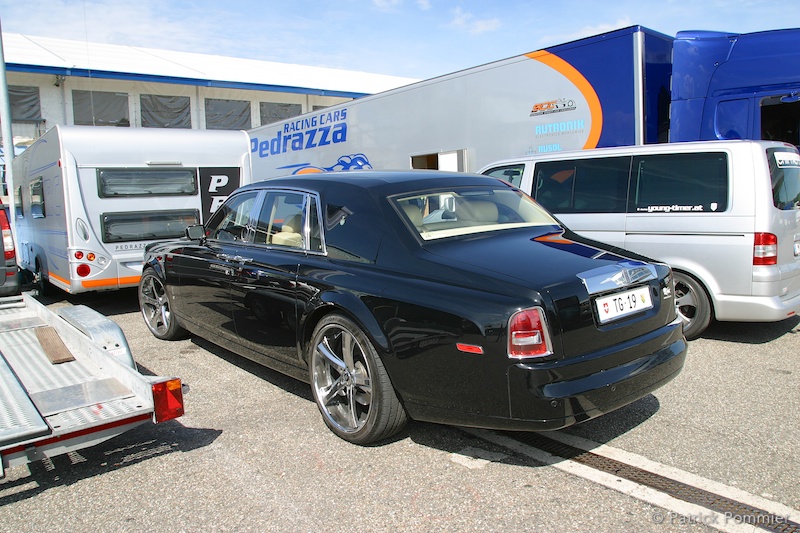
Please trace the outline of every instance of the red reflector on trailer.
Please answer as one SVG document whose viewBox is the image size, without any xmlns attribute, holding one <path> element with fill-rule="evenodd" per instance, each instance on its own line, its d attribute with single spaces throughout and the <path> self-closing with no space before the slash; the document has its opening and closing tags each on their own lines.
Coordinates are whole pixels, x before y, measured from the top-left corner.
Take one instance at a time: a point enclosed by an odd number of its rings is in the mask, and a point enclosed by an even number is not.
<svg viewBox="0 0 800 533">
<path fill-rule="evenodd" d="M 154 404 L 154 419 L 155 423 L 159 423 L 179 417 L 184 414 L 184 410 L 181 381 L 177 378 L 166 381 L 152 384 L 152 389 Z"/>
</svg>

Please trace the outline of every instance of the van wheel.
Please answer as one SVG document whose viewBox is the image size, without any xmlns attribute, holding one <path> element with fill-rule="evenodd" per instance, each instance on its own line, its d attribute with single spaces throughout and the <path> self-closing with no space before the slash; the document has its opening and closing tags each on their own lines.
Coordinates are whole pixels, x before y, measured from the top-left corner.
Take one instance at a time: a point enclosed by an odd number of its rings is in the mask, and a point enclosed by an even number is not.
<svg viewBox="0 0 800 533">
<path fill-rule="evenodd" d="M 711 320 L 711 302 L 703 286 L 695 278 L 680 272 L 674 272 L 675 284 L 675 298 L 677 313 L 683 323 L 684 336 L 689 340 L 697 338 L 709 325 Z"/>
</svg>

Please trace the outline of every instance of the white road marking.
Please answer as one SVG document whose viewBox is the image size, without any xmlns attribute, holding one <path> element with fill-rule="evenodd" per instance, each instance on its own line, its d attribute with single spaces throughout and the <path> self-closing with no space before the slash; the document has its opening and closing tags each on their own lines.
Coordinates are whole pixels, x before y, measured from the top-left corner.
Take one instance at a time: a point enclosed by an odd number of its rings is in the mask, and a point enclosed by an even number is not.
<svg viewBox="0 0 800 533">
<path fill-rule="evenodd" d="M 550 466 L 612 489 L 665 510 L 653 512 L 652 522 L 675 525 L 694 524 L 703 524 L 721 531 L 736 533 L 752 533 L 763 530 L 755 522 L 758 517 L 744 516 L 733 516 L 710 510 L 705 507 L 687 502 L 646 486 L 634 482 L 549 453 L 529 445 L 491 431 L 463 428 L 464 431 Z M 646 458 L 623 450 L 578 437 L 553 431 L 546 436 L 567 445 L 635 467 L 730 499 L 773 514 L 777 520 L 800 522 L 800 512 L 783 504 L 744 491 Z"/>
</svg>

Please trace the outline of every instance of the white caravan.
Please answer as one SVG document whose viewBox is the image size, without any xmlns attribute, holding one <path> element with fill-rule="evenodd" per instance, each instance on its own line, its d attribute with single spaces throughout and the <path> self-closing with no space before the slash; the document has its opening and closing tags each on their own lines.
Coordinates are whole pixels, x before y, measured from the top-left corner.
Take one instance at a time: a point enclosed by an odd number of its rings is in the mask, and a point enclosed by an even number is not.
<svg viewBox="0 0 800 533">
<path fill-rule="evenodd" d="M 250 181 L 251 172 L 248 135 L 242 131 L 227 131 L 55 126 L 13 161 L 14 185 L 13 197 L 20 267 L 33 273 L 42 291 L 53 285 L 69 293 L 137 287 L 142 268 L 143 250 L 149 242 L 181 236 L 187 226 L 203 222 L 237 187 Z"/>
</svg>

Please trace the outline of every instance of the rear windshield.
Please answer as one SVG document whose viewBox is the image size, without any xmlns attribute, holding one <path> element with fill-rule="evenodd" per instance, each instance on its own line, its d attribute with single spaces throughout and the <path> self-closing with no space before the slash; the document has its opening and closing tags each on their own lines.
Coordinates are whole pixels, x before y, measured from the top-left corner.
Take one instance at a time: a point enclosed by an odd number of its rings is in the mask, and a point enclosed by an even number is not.
<svg viewBox="0 0 800 533">
<path fill-rule="evenodd" d="M 427 191 L 392 198 L 393 202 L 410 223 L 423 240 L 430 240 L 482 232 L 503 230 L 511 228 L 541 226 L 559 226 L 558 222 L 527 195 L 516 189 L 508 188 L 458 188 L 443 190 Z"/>
<path fill-rule="evenodd" d="M 767 152 L 772 183 L 774 206 L 782 210 L 800 209 L 800 155 L 795 151 L 782 148 L 769 148 Z"/>
</svg>

